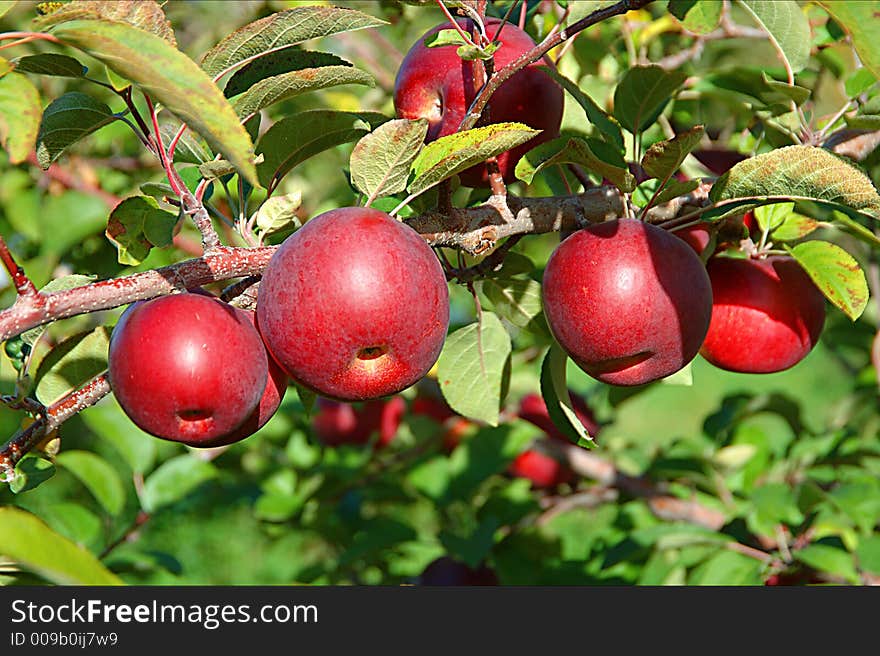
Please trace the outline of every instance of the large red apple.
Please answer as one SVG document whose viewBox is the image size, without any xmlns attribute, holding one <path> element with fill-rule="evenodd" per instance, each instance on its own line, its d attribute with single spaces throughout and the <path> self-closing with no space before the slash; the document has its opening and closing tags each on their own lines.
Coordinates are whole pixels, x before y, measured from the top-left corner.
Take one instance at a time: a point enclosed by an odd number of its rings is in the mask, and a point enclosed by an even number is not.
<svg viewBox="0 0 880 656">
<path fill-rule="evenodd" d="M 482 65 L 481 61 L 461 61 L 455 45 L 427 48 L 423 39 L 445 29 L 453 29 L 452 23 L 444 23 L 430 30 L 412 46 L 402 63 L 395 80 L 394 103 L 398 117 L 411 119 L 426 118 L 430 124 L 427 142 L 456 132 L 476 95 L 473 67 Z M 558 136 L 563 110 L 563 91 L 539 66 L 553 66 L 547 58 L 528 65 L 502 84 L 490 99 L 488 122 L 484 120 L 477 125 L 488 123 L 519 122 L 544 131 L 525 144 L 498 156 L 498 166 L 506 182 L 515 180 L 514 170 L 517 162 L 524 153 L 542 143 Z M 501 46 L 494 54 L 495 70 L 500 69 L 534 47 L 535 43 L 526 33 L 509 23 L 502 25 L 501 19 L 489 18 L 485 22 L 488 37 L 492 38 L 500 31 L 499 39 Z M 460 174 L 461 184 L 472 187 L 488 186 L 487 166 L 480 164 Z M 464 30 L 469 30 L 469 20 L 461 19 L 457 21 Z"/>
<path fill-rule="evenodd" d="M 282 243 L 265 269 L 257 303 L 257 315 L 261 333 L 271 354 L 294 380 L 326 397 L 347 401 L 372 399 L 396 393 L 421 379 L 437 361 L 446 336 L 449 318 L 448 292 L 444 273 L 433 251 L 415 231 L 380 211 L 359 207 L 333 210 L 312 219 Z"/>
<path fill-rule="evenodd" d="M 143 430 L 158 437 L 195 446 L 211 446 L 213 442 L 236 431 L 258 407 L 268 380 L 267 353 L 258 333 L 246 313 L 209 296 L 195 293 L 181 293 L 134 304 L 124 313 L 113 332 L 109 348 L 109 378 L 113 392 L 126 414 Z"/>
<path fill-rule="evenodd" d="M 226 435 L 216 439 L 205 445 L 213 447 L 231 444 L 242 440 L 255 433 L 266 424 L 277 411 L 284 397 L 288 383 L 288 379 L 285 373 L 267 352 L 268 366 L 268 379 L 263 394 L 257 407 L 239 428 Z M 245 311 L 244 313 L 255 328 L 257 328 L 255 312 Z"/>
<path fill-rule="evenodd" d="M 707 267 L 712 284 L 714 303 L 710 327 L 700 352 L 709 362 L 722 369 L 746 373 L 770 373 L 788 369 L 802 360 L 817 343 L 824 324 L 825 312 L 824 296 L 793 258 L 786 256 L 772 256 L 762 259 L 740 259 L 719 257 L 711 260 Z"/>
<path fill-rule="evenodd" d="M 708 329 L 712 306 L 711 286 L 703 264 L 691 248 L 681 240 L 655 226 L 631 218 L 600 223 L 578 231 L 559 244 L 549 259 L 543 276 L 543 303 L 548 324 L 558 342 L 580 368 L 598 380 L 611 384 L 628 386 L 647 383 L 675 373 L 695 357 Z"/>
</svg>

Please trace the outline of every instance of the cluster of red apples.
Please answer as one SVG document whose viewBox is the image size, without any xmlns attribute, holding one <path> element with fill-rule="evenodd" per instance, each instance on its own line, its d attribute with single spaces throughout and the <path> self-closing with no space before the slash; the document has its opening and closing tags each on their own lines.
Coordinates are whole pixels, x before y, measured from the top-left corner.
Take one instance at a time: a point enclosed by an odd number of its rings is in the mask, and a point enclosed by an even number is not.
<svg viewBox="0 0 880 656">
<path fill-rule="evenodd" d="M 366 208 L 340 208 L 314 218 L 280 245 L 263 274 L 255 313 L 237 309 L 205 293 L 183 293 L 134 304 L 124 313 L 111 338 L 108 375 L 119 404 L 136 424 L 154 436 L 200 447 L 215 447 L 244 439 L 262 426 L 278 408 L 290 378 L 323 397 L 314 428 L 325 444 L 365 443 L 378 431 L 380 446 L 391 441 L 405 409 L 401 402 L 376 401 L 405 389 L 424 377 L 439 357 L 448 329 L 449 307 L 445 274 L 435 254 L 417 232 L 382 212 Z M 546 318 L 556 340 L 582 369 L 602 382 L 618 385 L 639 385 L 672 375 L 700 353 L 718 367 L 743 372 L 772 372 L 793 366 L 815 346 L 824 321 L 824 298 L 792 258 L 774 256 L 752 259 L 713 257 L 706 268 L 697 253 L 707 245 L 697 230 L 674 234 L 642 221 L 623 219 L 592 225 L 566 238 L 549 258 L 542 283 Z M 395 83 L 394 102 L 399 117 L 429 119 L 428 141 L 456 132 L 477 90 L 476 67 L 483 64 L 459 59 L 455 46 L 428 48 L 421 38 L 405 57 Z M 490 122 L 521 121 L 543 132 L 529 143 L 496 157 L 500 173 L 509 183 L 517 160 L 527 150 L 559 134 L 563 103 L 562 89 L 534 63 L 513 75 L 491 98 Z M 513 464 L 512 472 L 526 472 L 537 486 L 563 483 L 571 474 L 540 449 L 532 449 Z M 501 68 L 535 46 L 530 37 L 514 26 L 490 18 L 485 25 L 501 45 L 495 54 L 495 66 Z M 519 415 L 544 429 L 551 438 L 558 433 L 546 414 L 528 408 L 526 400 Z M 477 165 L 459 176 L 466 186 L 487 186 L 487 165 Z M 598 427 L 586 410 L 581 419 L 592 435 Z M 369 402 L 355 412 L 348 402 Z M 427 36 L 452 26 L 443 24 L 428 32 Z"/>
</svg>

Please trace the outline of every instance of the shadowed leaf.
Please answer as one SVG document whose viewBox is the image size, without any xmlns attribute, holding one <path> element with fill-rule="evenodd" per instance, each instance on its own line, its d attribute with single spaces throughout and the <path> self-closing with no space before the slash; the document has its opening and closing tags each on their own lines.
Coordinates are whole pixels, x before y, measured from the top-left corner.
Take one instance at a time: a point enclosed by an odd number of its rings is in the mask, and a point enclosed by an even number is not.
<svg viewBox="0 0 880 656">
<path fill-rule="evenodd" d="M 37 138 L 36 152 L 38 162 L 45 171 L 69 147 L 88 135 L 113 122 L 116 118 L 106 104 L 86 94 L 74 92 L 63 95 L 52 102 L 44 111 Z"/>
<path fill-rule="evenodd" d="M 173 231 L 177 221 L 177 215 L 159 208 L 155 198 L 148 196 L 135 196 L 124 200 L 114 208 L 109 218 L 106 234 L 118 249 L 118 259 L 121 264 L 136 265 L 146 258 L 153 246 L 160 247 L 168 246 L 172 243 Z"/>
<path fill-rule="evenodd" d="M 584 139 L 573 137 L 562 136 L 538 146 L 525 154 L 516 165 L 515 174 L 518 179 L 530 184 L 538 172 L 551 165 L 565 163 L 573 163 L 583 165 L 589 170 L 608 179 L 622 191 L 629 192 L 635 188 L 635 178 L 629 171 L 620 153 L 607 143 L 594 139 Z"/>
</svg>

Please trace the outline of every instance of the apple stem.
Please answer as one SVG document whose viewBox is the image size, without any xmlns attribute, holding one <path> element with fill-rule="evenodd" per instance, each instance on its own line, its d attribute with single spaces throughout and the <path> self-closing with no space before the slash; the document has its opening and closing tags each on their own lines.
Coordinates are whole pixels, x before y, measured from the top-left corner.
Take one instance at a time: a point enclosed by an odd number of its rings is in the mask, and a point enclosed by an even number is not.
<svg viewBox="0 0 880 656">
<path fill-rule="evenodd" d="M 32 281 L 27 276 L 23 268 L 17 264 L 4 239 L 0 235 L 0 258 L 14 285 L 19 297 L 25 296 L 34 297 L 38 297 L 39 293 Z"/>
</svg>

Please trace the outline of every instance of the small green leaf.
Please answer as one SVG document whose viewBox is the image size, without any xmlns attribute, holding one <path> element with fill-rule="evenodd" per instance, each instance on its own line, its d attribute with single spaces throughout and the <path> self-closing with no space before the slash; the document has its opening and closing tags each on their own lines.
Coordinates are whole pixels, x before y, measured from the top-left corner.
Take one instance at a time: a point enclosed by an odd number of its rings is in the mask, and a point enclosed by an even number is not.
<svg viewBox="0 0 880 656">
<path fill-rule="evenodd" d="M 350 65 L 342 65 L 296 70 L 265 78 L 257 82 L 246 91 L 231 99 L 231 103 L 240 119 L 245 120 L 261 110 L 283 100 L 308 92 L 340 85 L 353 84 L 375 87 L 375 80 L 371 75 Z"/>
<path fill-rule="evenodd" d="M 489 158 L 516 147 L 530 140 L 540 132 L 520 123 L 497 123 L 445 136 L 438 139 L 425 146 L 412 163 L 413 180 L 408 187 L 410 194 L 417 195 L 447 179 Z"/>
<path fill-rule="evenodd" d="M 91 553 L 53 531 L 42 521 L 34 515 L 18 508 L 8 506 L 0 508 L 0 553 L 25 569 L 32 571 L 49 581 L 63 585 L 121 585 L 122 581 L 114 574 L 105 568 Z"/>
<path fill-rule="evenodd" d="M 17 164 L 24 162 L 34 146 L 39 128 L 42 109 L 38 91 L 26 76 L 15 72 L 0 76 L 0 144 L 8 152 L 10 164 Z"/>
<path fill-rule="evenodd" d="M 217 476 L 218 472 L 214 466 L 210 463 L 189 455 L 181 455 L 166 461 L 149 476 L 145 480 L 141 501 L 145 511 L 152 513 L 162 507 L 174 504 L 179 501 L 203 483 Z"/>
<path fill-rule="evenodd" d="M 405 190 L 410 167 L 422 146 L 428 130 L 428 122 L 424 119 L 412 120 L 399 119 L 386 122 L 362 138 L 352 150 L 350 161 L 351 179 L 353 185 L 361 192 L 371 199 L 398 193 Z"/>
<path fill-rule="evenodd" d="M 314 155 L 335 146 L 358 140 L 387 119 L 379 114 L 364 112 L 355 113 L 326 110 L 312 110 L 289 116 L 277 122 L 265 132 L 257 143 L 257 152 L 263 155 L 264 159 L 257 168 L 260 181 L 268 189 L 274 189 L 282 178 L 292 169 Z"/>
<path fill-rule="evenodd" d="M 759 207 L 754 210 L 754 215 L 759 227 L 763 231 L 771 231 L 782 225 L 789 214 L 793 211 L 794 203 L 777 203 L 766 205 Z"/>
<path fill-rule="evenodd" d="M 35 376 L 37 398 L 47 406 L 55 402 L 106 370 L 107 366 L 107 351 L 109 344 L 109 329 L 102 326 L 67 338 L 52 349 L 41 361 Z"/>
<path fill-rule="evenodd" d="M 71 473 L 87 488 L 106 511 L 112 515 L 118 515 L 124 507 L 125 501 L 125 490 L 117 472 L 107 461 L 93 453 L 81 450 L 63 451 L 56 457 L 56 463 Z"/>
<path fill-rule="evenodd" d="M 797 260 L 820 290 L 830 301 L 854 321 L 863 313 L 868 301 L 869 293 L 864 273 L 856 260 L 847 252 L 835 244 L 817 240 L 812 240 L 786 249 Z"/>
<path fill-rule="evenodd" d="M 477 47 L 469 45 L 462 45 L 456 50 L 456 54 L 464 61 L 487 60 L 491 59 L 500 46 L 498 43 L 491 43 L 484 47 Z"/>
<path fill-rule="evenodd" d="M 422 40 L 426 48 L 433 48 L 452 45 L 457 46 L 466 45 L 467 42 L 457 29 L 443 29 L 427 36 Z"/>
<path fill-rule="evenodd" d="M 554 425 L 573 443 L 588 449 L 595 447 L 595 443 L 578 417 L 572 405 L 566 381 L 566 371 L 567 355 L 555 341 L 548 351 L 542 363 L 540 381 L 541 393 L 545 401 L 550 418 Z"/>
<path fill-rule="evenodd" d="M 698 145 L 705 131 L 703 126 L 700 125 L 677 135 L 672 140 L 663 140 L 652 145 L 642 159 L 641 164 L 649 175 L 662 181 L 672 176 L 680 167 L 689 153 Z"/>
<path fill-rule="evenodd" d="M 531 279 L 514 279 L 488 278 L 480 283 L 480 289 L 491 303 L 496 313 L 514 325 L 523 328 L 527 327 L 542 311 L 541 292 L 541 284 Z"/>
<path fill-rule="evenodd" d="M 500 525 L 497 517 L 489 516 L 482 520 L 472 533 L 463 537 L 447 531 L 441 531 L 439 538 L 447 552 L 471 568 L 477 568 L 490 552 L 495 542 L 495 534 Z"/>
<path fill-rule="evenodd" d="M 811 233 L 820 227 L 820 222 L 796 212 L 794 203 L 783 203 L 764 206 L 755 209 L 754 214 L 763 230 L 762 217 L 769 208 L 782 208 L 778 217 L 770 222 L 770 238 L 775 242 L 796 241 Z"/>
<path fill-rule="evenodd" d="M 437 364 L 438 370 L 438 380 L 445 399 L 455 411 L 469 418 L 484 421 L 493 426 L 498 426 L 500 409 L 509 372 L 509 359 L 511 351 L 510 337 L 497 316 L 489 312 L 483 312 L 481 321 L 466 326 L 450 334 L 447 338 Z"/>
<path fill-rule="evenodd" d="M 36 149 L 38 163 L 45 170 L 68 148 L 83 138 L 116 120 L 110 108 L 104 103 L 86 94 L 75 92 L 63 94 L 53 102 L 44 110 L 37 138 Z"/>
<path fill-rule="evenodd" d="M 875 574 L 880 574 L 880 535 L 872 535 L 860 538 L 856 554 L 858 561 L 861 570 Z"/>
<path fill-rule="evenodd" d="M 221 153 L 236 166 L 246 180 L 254 185 L 258 184 L 253 162 L 253 144 L 232 107 L 212 80 L 189 58 L 160 37 L 127 24 L 94 20 L 75 20 L 55 26 L 51 32 L 64 43 L 79 48 L 101 61 L 116 73 L 129 80 L 205 139 L 214 152 Z"/>
<path fill-rule="evenodd" d="M 769 77 L 766 72 L 762 72 L 762 79 L 768 90 L 760 94 L 760 98 L 769 105 L 776 103 L 793 101 L 798 107 L 808 100 L 811 94 L 810 89 L 796 85 L 790 85 L 786 82 L 778 81 Z"/>
<path fill-rule="evenodd" d="M 877 78 L 870 69 L 862 67 L 857 69 L 848 76 L 845 81 L 845 91 L 848 97 L 855 98 L 869 90 L 877 81 Z"/>
<path fill-rule="evenodd" d="M 273 196 L 269 197 L 259 208 L 256 218 L 256 227 L 262 232 L 267 234 L 290 228 L 298 229 L 301 224 L 296 212 L 300 208 L 302 201 L 301 191 L 289 195 Z"/>
<path fill-rule="evenodd" d="M 792 554 L 796 559 L 820 572 L 824 572 L 842 577 L 851 584 L 859 584 L 859 577 L 856 571 L 852 555 L 844 550 L 822 544 L 811 544 L 797 551 Z"/>
<path fill-rule="evenodd" d="M 224 94 L 228 99 L 248 91 L 251 87 L 259 82 L 268 78 L 299 70 L 341 66 L 353 67 L 351 63 L 335 55 L 329 53 L 294 49 L 289 49 L 273 52 L 255 59 L 235 72 L 229 79 L 224 88 Z"/>
<path fill-rule="evenodd" d="M 540 170 L 555 164 L 566 163 L 574 163 L 583 165 L 593 172 L 603 176 L 624 192 L 631 192 L 635 187 L 635 178 L 629 171 L 620 153 L 607 143 L 594 139 L 585 140 L 575 137 L 562 136 L 540 145 L 526 153 L 516 165 L 515 176 L 529 185 Z"/>
<path fill-rule="evenodd" d="M 742 5 L 761 27 L 767 31 L 771 39 L 787 60 L 793 72 L 797 73 L 805 68 L 809 60 L 811 39 L 809 21 L 797 2 L 778 2 L 774 0 L 740 0 Z"/>
<path fill-rule="evenodd" d="M 871 71 L 876 78 L 880 79 L 880 30 L 880 23 L 877 19 L 877 2 L 841 2 L 837 0 L 818 0 L 818 2 L 852 38 L 853 45 L 863 65 Z"/>
<path fill-rule="evenodd" d="M 18 72 L 60 77 L 83 78 L 88 70 L 81 62 L 72 57 L 55 53 L 42 53 L 35 55 L 24 56 L 14 60 L 15 67 Z"/>
<path fill-rule="evenodd" d="M 550 76 L 581 105 L 588 119 L 596 128 L 606 141 L 616 146 L 621 152 L 624 148 L 624 142 L 620 124 L 613 117 L 609 115 L 571 80 L 561 75 L 555 68 L 544 66 L 540 68 Z"/>
<path fill-rule="evenodd" d="M 668 9 L 675 17 L 681 21 L 686 29 L 697 34 L 707 34 L 718 27 L 722 12 L 723 4 L 717 0 L 669 0 Z"/>
<path fill-rule="evenodd" d="M 699 187 L 701 181 L 696 179 L 684 181 L 680 181 L 672 178 L 665 186 L 661 192 L 657 196 L 654 202 L 655 205 L 661 205 L 671 200 L 680 196 L 685 196 Z"/>
<path fill-rule="evenodd" d="M 635 66 L 628 69 L 615 91 L 614 98 L 614 115 L 621 125 L 632 133 L 642 132 L 655 121 L 678 88 L 683 84 L 688 75 L 680 71 L 668 71 L 657 65 L 648 66 Z"/>
<path fill-rule="evenodd" d="M 352 9 L 346 9 L 329 6 L 303 6 L 272 14 L 244 26 L 226 37 L 204 55 L 201 65 L 210 77 L 215 77 L 244 63 L 309 40 L 338 33 L 386 25 L 385 21 Z"/>
<path fill-rule="evenodd" d="M 55 475 L 56 469 L 52 462 L 43 458 L 37 457 L 25 457 L 15 467 L 14 477 L 9 483 L 10 489 L 15 495 L 35 488 Z"/>
<path fill-rule="evenodd" d="M 164 247 L 172 244 L 173 230 L 177 222 L 177 215 L 159 208 L 155 198 L 148 196 L 134 196 L 125 199 L 114 208 L 109 217 L 106 235 L 118 250 L 118 260 L 121 264 L 136 265 L 146 258 L 152 247 Z"/>
<path fill-rule="evenodd" d="M 710 193 L 710 199 L 715 202 L 732 199 L 762 197 L 800 198 L 824 201 L 875 216 L 880 216 L 880 196 L 868 176 L 845 160 L 821 148 L 808 146 L 788 146 L 739 162 L 716 181 Z"/>
</svg>

